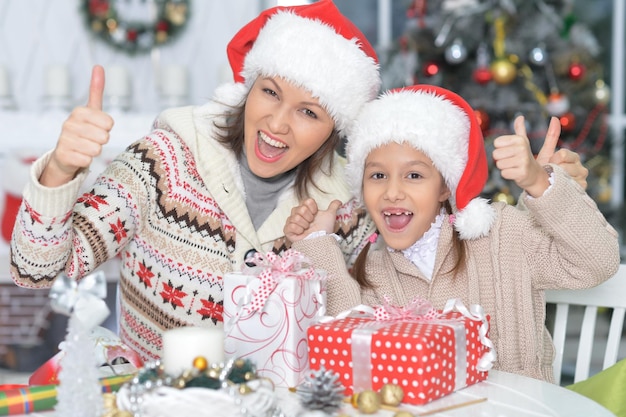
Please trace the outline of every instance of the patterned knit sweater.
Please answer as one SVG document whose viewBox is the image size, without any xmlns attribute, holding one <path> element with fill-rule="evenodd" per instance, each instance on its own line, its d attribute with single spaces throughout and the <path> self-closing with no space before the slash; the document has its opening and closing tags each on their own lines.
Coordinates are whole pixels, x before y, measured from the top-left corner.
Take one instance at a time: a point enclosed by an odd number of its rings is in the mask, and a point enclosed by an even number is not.
<svg viewBox="0 0 626 417">
<path fill-rule="evenodd" d="M 287 248 L 282 228 L 290 211 L 298 202 L 291 187 L 287 188 L 279 199 L 278 205 L 259 229 L 255 230 L 246 208 L 243 184 L 235 156 L 214 139 L 213 115 L 221 114 L 224 109 L 214 102 L 204 106 L 173 109 L 163 112 L 155 122 L 151 133 L 131 145 L 112 162 L 88 191 L 77 196 L 86 172 L 69 183 L 57 188 L 44 187 L 36 181 L 50 157 L 49 152 L 34 164 L 11 241 L 11 272 L 15 282 L 22 287 L 49 287 L 60 272 L 65 271 L 71 278 L 78 279 L 114 256 L 121 259 L 119 282 L 119 332 L 123 341 L 147 360 L 159 358 L 162 346 L 161 336 L 164 330 L 181 326 L 221 326 L 223 309 L 223 278 L 226 273 L 240 270 L 247 252 L 251 250 L 280 253 Z M 336 155 L 332 168 L 328 165 L 313 178 L 321 190 L 310 190 L 310 194 L 324 208 L 334 199 L 349 201 L 349 195 L 343 175 L 343 160 Z M 340 211 L 342 247 L 348 261 L 353 258 L 358 245 L 372 232 L 370 221 L 359 221 L 362 214 L 348 203 Z"/>
<path fill-rule="evenodd" d="M 370 305 L 383 304 L 383 296 L 389 296 L 395 305 L 405 305 L 416 297 L 428 299 L 440 310 L 450 298 L 461 298 L 465 305 L 480 304 L 491 318 L 490 336 L 495 345 L 498 358 L 494 368 L 553 382 L 554 347 L 545 325 L 545 306 L 544 289 L 576 289 L 592 287 L 611 277 L 618 270 L 620 259 L 617 232 L 604 218 L 591 198 L 558 167 L 554 167 L 555 183 L 541 198 L 523 199 L 527 212 L 499 202 L 494 205 L 498 215 L 488 237 L 466 242 L 467 259 L 458 274 L 451 273 L 459 256 L 451 241 L 453 232 L 448 216 L 444 219 L 439 239 L 432 280 L 426 279 L 417 267 L 400 252 L 390 252 L 384 247 L 370 250 L 366 267 L 366 274 L 375 287 L 361 292 L 357 283 L 347 273 L 339 248 L 330 235 L 296 242 L 293 247 L 301 251 L 329 273 L 328 298 L 328 313 L 334 315 L 362 303 Z"/>
</svg>

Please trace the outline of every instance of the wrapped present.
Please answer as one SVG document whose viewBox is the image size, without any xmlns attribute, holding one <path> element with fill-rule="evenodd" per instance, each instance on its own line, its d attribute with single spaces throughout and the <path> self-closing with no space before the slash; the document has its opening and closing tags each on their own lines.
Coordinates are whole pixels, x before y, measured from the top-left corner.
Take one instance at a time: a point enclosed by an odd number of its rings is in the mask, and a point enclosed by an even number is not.
<svg viewBox="0 0 626 417">
<path fill-rule="evenodd" d="M 227 274 L 224 279 L 224 318 L 225 334 L 224 349 L 226 358 L 236 357 L 250 360 L 255 363 L 258 375 L 269 378 L 279 387 L 295 387 L 304 379 L 308 364 L 306 333 L 308 327 L 318 322 L 325 314 L 326 296 L 325 273 L 313 268 L 306 257 L 294 250 L 288 250 L 281 257 L 271 252 L 264 256 L 257 253 L 253 261 L 256 266 L 251 268 L 244 268 L 243 272 Z"/>
<path fill-rule="evenodd" d="M 53 384 L 48 385 L 13 387 L 8 387 L 8 389 L 0 389 L 0 416 L 28 414 L 39 411 L 52 410 L 57 404 L 58 385 Z M 130 381 L 134 378 L 133 374 L 104 377 L 99 380 L 100 382 L 102 393 L 116 392 L 122 385 Z"/>
<path fill-rule="evenodd" d="M 419 405 L 427 403 L 461 388 L 486 379 L 490 368 L 495 360 L 495 351 L 488 337 L 489 320 L 479 305 L 472 305 L 469 311 L 458 299 L 450 300 L 442 311 L 435 310 L 428 302 L 416 299 L 406 307 L 395 307 L 387 304 L 373 308 L 361 306 L 330 321 L 311 326 L 308 331 L 308 340 L 310 368 L 316 370 L 322 366 L 339 374 L 347 395 L 369 389 L 377 391 L 386 383 L 399 385 L 404 391 L 404 402 Z"/>
</svg>

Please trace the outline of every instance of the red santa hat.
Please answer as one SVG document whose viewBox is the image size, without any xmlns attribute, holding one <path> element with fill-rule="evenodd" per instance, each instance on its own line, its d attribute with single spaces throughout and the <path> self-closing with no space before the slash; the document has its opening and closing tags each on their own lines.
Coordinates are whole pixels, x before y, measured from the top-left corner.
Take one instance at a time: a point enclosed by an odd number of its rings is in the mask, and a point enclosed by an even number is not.
<svg viewBox="0 0 626 417">
<path fill-rule="evenodd" d="M 334 119 L 337 130 L 341 133 L 354 121 L 361 106 L 366 102 L 374 99 L 379 92 L 381 84 L 378 61 L 375 51 L 360 30 L 337 9 L 332 0 L 323 0 L 307 5 L 274 7 L 264 11 L 240 30 L 229 43 L 227 52 L 235 83 L 222 86 L 216 91 L 217 99 L 228 104 L 238 104 L 243 100 L 258 76 L 281 77 L 311 92 Z"/>
<path fill-rule="evenodd" d="M 465 100 L 451 91 L 431 85 L 417 85 L 389 91 L 364 106 L 356 122 L 348 133 L 347 155 L 348 159 L 346 170 L 349 183 L 357 198 L 361 199 L 365 159 L 372 150 L 387 143 L 407 143 L 428 156 L 444 179 L 451 192 L 450 202 L 454 212 L 454 226 L 462 239 L 475 239 L 487 235 L 495 218 L 495 211 L 486 199 L 479 197 L 488 179 L 488 168 L 482 132 L 473 110 Z"/>
</svg>

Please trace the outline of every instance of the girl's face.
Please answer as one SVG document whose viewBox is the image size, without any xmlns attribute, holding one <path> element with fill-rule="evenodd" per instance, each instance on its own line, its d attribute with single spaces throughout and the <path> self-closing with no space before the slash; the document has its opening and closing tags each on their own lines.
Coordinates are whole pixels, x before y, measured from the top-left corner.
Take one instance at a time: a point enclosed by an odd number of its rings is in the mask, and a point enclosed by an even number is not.
<svg viewBox="0 0 626 417">
<path fill-rule="evenodd" d="M 388 246 L 397 250 L 402 250 L 411 246 L 429 230 L 439 212 L 443 202 L 449 198 L 450 193 L 441 175 L 426 155 L 407 144 L 398 144 L 393 142 L 374 149 L 366 158 L 363 181 L 363 196 L 365 205 Z"/>
<path fill-rule="evenodd" d="M 254 174 L 263 178 L 270 178 L 291 170 L 318 150 L 329 137 L 334 127 L 334 121 L 318 102 L 307 90 L 297 87 L 278 77 L 259 77 L 250 90 L 245 107 L 244 135 L 245 147 L 249 167 Z"/>
</svg>

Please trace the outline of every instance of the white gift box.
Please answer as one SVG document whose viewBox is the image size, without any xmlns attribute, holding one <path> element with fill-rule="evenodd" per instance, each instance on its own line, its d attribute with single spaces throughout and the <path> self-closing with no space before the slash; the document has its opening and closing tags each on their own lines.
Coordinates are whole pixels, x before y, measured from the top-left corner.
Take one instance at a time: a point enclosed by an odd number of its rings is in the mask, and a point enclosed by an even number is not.
<svg viewBox="0 0 626 417">
<path fill-rule="evenodd" d="M 286 271 L 274 271 L 274 274 L 268 273 L 268 268 L 256 267 L 245 272 L 227 274 L 224 279 L 224 326 L 225 336 L 224 347 L 226 359 L 241 358 L 250 360 L 255 364 L 258 376 L 270 378 L 276 386 L 287 387 L 296 387 L 303 381 L 308 369 L 307 330 L 310 326 L 317 323 L 326 313 L 326 284 L 324 271 L 309 269 L 300 269 L 296 272 Z"/>
</svg>

